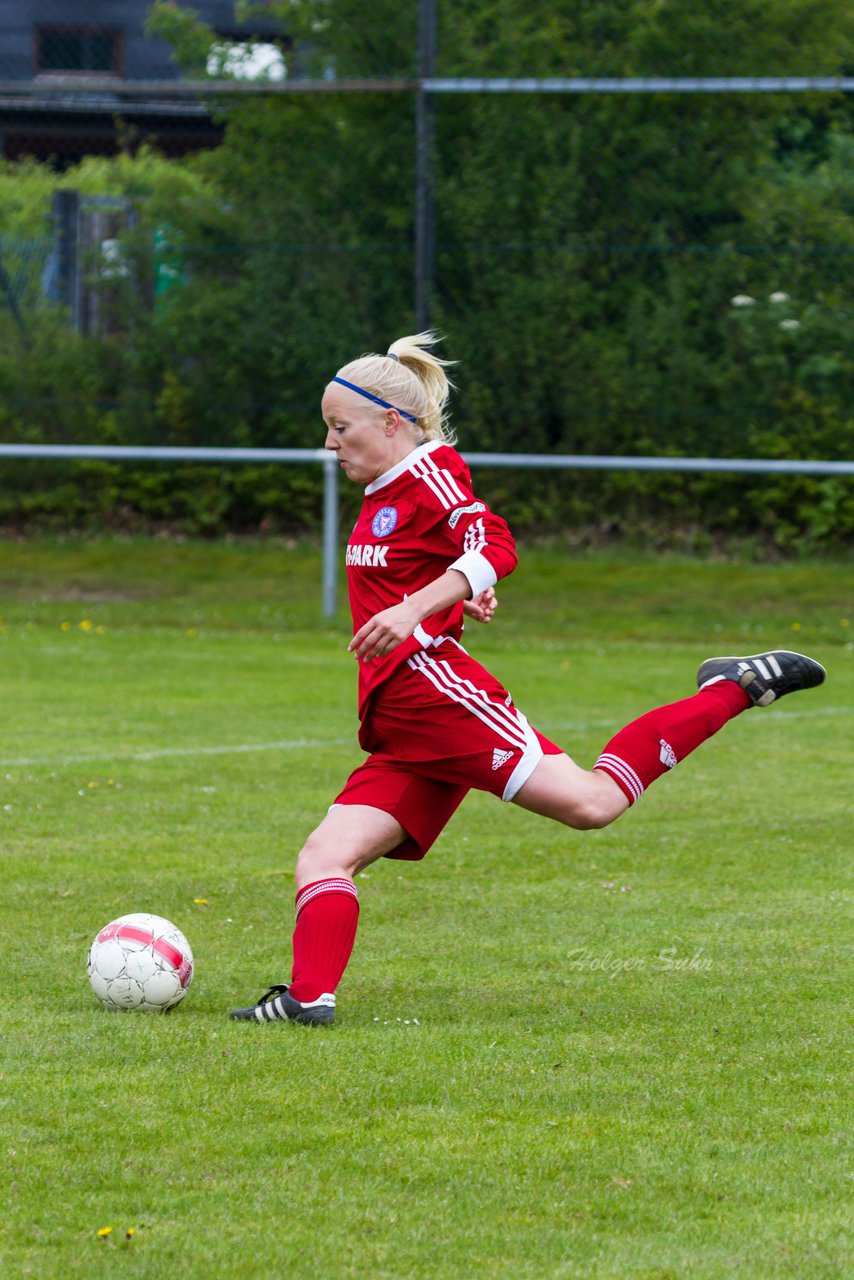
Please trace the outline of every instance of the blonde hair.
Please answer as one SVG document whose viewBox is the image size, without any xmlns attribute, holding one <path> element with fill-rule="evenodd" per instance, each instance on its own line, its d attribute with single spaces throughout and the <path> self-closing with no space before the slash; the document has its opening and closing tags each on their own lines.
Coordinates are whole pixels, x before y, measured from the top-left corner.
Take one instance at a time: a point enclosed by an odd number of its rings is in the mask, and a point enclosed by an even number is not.
<svg viewBox="0 0 854 1280">
<path fill-rule="evenodd" d="M 342 367 L 338 372 L 339 376 L 414 417 L 413 431 L 421 441 L 438 440 L 449 444 L 455 441 L 446 406 L 453 384 L 444 370 L 455 362 L 442 359 L 429 349 L 440 339 L 432 330 L 421 333 L 400 338 L 391 344 L 386 355 L 366 354 Z"/>
</svg>

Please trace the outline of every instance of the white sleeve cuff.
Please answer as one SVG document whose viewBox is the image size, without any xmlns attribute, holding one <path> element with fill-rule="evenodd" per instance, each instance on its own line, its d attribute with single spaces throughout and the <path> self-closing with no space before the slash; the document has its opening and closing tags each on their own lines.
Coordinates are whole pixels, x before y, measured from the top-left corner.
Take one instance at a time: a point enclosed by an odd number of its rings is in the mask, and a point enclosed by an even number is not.
<svg viewBox="0 0 854 1280">
<path fill-rule="evenodd" d="M 476 551 L 467 551 L 447 568 L 461 572 L 469 581 L 473 598 L 497 583 L 497 575 L 491 564 L 483 555 Z"/>
</svg>

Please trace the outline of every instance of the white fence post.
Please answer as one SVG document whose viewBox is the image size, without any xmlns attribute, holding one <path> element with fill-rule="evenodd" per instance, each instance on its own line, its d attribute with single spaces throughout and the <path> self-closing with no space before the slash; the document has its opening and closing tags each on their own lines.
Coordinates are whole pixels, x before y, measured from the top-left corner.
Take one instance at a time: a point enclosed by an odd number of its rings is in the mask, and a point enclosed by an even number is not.
<svg viewBox="0 0 854 1280">
<path fill-rule="evenodd" d="M 336 611 L 336 575 L 338 548 L 338 463 L 336 455 L 328 454 L 323 460 L 324 477 L 323 526 L 323 575 L 322 596 L 324 617 L 332 619 Z"/>
</svg>

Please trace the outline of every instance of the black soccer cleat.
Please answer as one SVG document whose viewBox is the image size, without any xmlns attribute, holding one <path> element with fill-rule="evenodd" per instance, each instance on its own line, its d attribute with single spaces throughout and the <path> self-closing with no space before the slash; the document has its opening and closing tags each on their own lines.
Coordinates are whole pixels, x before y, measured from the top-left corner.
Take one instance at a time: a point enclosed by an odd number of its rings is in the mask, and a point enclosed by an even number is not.
<svg viewBox="0 0 854 1280">
<path fill-rule="evenodd" d="M 314 1002 L 300 1002 L 291 996 L 287 985 L 278 984 L 271 987 L 258 1003 L 250 1007 L 235 1010 L 229 1015 L 232 1020 L 256 1021 L 261 1023 L 279 1020 L 291 1021 L 309 1025 L 333 1024 L 335 1014 L 335 995 L 330 993 L 324 993 Z"/>
<path fill-rule="evenodd" d="M 721 679 L 732 680 L 744 688 L 755 705 L 764 707 L 786 694 L 820 685 L 826 679 L 826 671 L 819 663 L 804 655 L 786 650 L 775 650 L 747 657 L 730 657 L 710 658 L 700 666 L 697 677 L 698 687 L 702 688 Z"/>
</svg>

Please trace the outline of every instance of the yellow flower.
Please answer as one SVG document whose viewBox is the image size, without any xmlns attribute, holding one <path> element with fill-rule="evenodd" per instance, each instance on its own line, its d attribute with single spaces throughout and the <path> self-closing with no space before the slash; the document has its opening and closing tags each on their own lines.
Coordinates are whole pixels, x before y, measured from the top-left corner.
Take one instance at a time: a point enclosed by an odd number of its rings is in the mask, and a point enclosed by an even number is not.
<svg viewBox="0 0 854 1280">
<path fill-rule="evenodd" d="M 202 905 L 206 906 L 209 905 L 207 898 L 200 898 L 198 897 L 193 899 L 195 905 Z"/>
<path fill-rule="evenodd" d="M 111 1235 L 112 1231 L 112 1226 L 107 1226 L 99 1229 L 96 1235 L 100 1238 L 105 1239 Z"/>
<path fill-rule="evenodd" d="M 127 1228 L 125 1235 L 126 1239 L 130 1240 L 134 1237 L 136 1233 L 136 1229 L 132 1226 Z"/>
<path fill-rule="evenodd" d="M 79 623 L 79 627 L 82 631 L 87 632 L 92 629 L 92 624 L 90 620 L 84 619 Z"/>
<path fill-rule="evenodd" d="M 71 623 L 67 621 L 63 621 L 61 624 L 61 630 L 66 632 L 70 630 L 71 627 Z"/>
<path fill-rule="evenodd" d="M 792 631 L 797 632 L 801 630 L 801 624 L 798 620 L 794 622 L 792 622 L 791 627 Z"/>
</svg>

